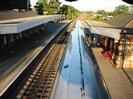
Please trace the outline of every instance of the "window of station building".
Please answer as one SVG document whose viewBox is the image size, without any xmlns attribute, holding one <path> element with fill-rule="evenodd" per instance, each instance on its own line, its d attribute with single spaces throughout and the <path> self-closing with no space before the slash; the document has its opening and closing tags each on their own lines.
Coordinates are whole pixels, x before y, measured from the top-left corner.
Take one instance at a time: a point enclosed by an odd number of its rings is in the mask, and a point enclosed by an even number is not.
<svg viewBox="0 0 133 99">
<path fill-rule="evenodd" d="M 125 53 L 125 60 L 124 65 L 125 67 L 129 67 L 130 68 L 131 67 L 132 69 L 133 65 L 133 35 L 127 35 L 126 42 L 125 50 L 126 48 Z"/>
</svg>

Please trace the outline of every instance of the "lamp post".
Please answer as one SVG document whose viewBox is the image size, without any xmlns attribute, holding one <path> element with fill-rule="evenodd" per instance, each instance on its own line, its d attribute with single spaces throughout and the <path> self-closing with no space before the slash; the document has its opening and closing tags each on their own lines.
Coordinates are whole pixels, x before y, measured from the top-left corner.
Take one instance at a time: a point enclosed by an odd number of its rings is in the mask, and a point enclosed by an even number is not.
<svg viewBox="0 0 133 99">
<path fill-rule="evenodd" d="M 28 12 L 29 8 L 29 5 L 30 1 L 28 0 L 27 1 L 26 9 Z"/>
</svg>

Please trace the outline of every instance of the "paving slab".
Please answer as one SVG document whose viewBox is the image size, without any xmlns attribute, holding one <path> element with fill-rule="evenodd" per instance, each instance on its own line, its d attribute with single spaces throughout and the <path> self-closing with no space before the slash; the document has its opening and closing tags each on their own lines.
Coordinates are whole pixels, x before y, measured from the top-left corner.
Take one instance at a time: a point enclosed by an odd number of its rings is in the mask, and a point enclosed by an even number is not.
<svg viewBox="0 0 133 99">
<path fill-rule="evenodd" d="M 131 82 L 130 81 L 127 76 L 122 69 L 118 69 L 114 68 L 111 62 L 110 61 L 110 60 L 103 59 L 105 58 L 103 57 L 101 51 L 103 50 L 100 48 L 92 48 L 93 53 L 95 57 L 101 71 L 104 79 L 106 83 L 108 89 L 112 98 L 113 99 L 133 99 L 133 86 Z"/>
<path fill-rule="evenodd" d="M 133 85 L 133 68 L 123 68 L 124 71 L 129 78 Z"/>
</svg>

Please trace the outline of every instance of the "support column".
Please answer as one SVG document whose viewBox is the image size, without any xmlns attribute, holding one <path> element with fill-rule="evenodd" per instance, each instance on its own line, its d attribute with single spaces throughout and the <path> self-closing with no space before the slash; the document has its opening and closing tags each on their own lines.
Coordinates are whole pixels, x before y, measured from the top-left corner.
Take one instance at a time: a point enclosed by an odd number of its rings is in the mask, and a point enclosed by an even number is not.
<svg viewBox="0 0 133 99">
<path fill-rule="evenodd" d="M 124 44 L 122 56 L 122 68 L 124 65 L 125 58 L 126 54 L 126 49 L 127 43 L 126 39 L 127 41 L 126 37 L 126 33 L 124 33 Z"/>
<path fill-rule="evenodd" d="M 3 46 L 2 39 L 3 41 L 2 35 L 0 35 L 0 54 L 2 52 Z"/>
<path fill-rule="evenodd" d="M 104 51 L 108 50 L 108 38 L 106 36 L 104 43 Z"/>
<path fill-rule="evenodd" d="M 120 39 L 119 43 L 117 44 L 116 42 L 117 45 L 116 46 L 115 59 L 115 64 L 116 68 L 118 68 L 122 67 L 122 61 L 123 63 L 122 58 L 122 56 L 123 52 L 122 54 L 123 50 L 123 39 Z"/>
<path fill-rule="evenodd" d="M 10 42 L 11 48 L 14 44 L 14 42 L 15 38 L 13 34 L 10 34 Z"/>
</svg>

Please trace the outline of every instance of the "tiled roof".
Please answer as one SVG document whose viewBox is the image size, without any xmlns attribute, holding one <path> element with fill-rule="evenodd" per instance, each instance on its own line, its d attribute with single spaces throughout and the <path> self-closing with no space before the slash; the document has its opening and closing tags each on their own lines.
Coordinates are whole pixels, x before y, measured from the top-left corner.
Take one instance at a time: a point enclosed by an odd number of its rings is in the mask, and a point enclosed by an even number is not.
<svg viewBox="0 0 133 99">
<path fill-rule="evenodd" d="M 133 20 L 131 20 L 126 26 L 126 28 L 133 28 Z"/>
<path fill-rule="evenodd" d="M 132 19 L 133 21 L 133 14 L 121 14 L 119 15 L 114 17 L 107 21 L 104 21 L 107 23 L 115 27 L 122 28 L 126 26 Z"/>
<path fill-rule="evenodd" d="M 99 21 L 89 20 L 87 22 L 90 26 L 95 27 L 113 27 L 113 26 L 107 23 Z"/>
</svg>

